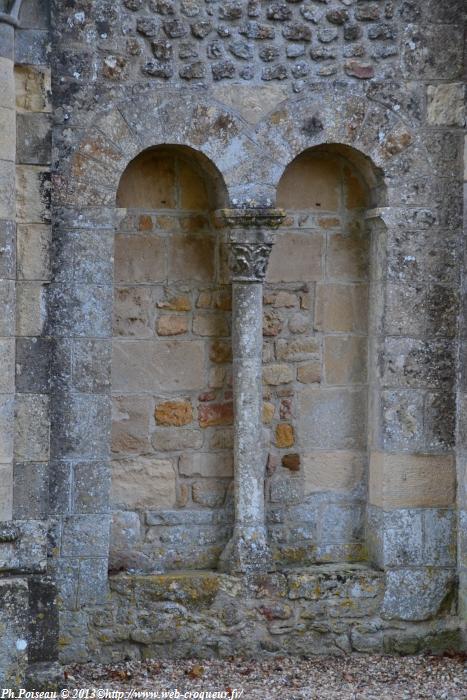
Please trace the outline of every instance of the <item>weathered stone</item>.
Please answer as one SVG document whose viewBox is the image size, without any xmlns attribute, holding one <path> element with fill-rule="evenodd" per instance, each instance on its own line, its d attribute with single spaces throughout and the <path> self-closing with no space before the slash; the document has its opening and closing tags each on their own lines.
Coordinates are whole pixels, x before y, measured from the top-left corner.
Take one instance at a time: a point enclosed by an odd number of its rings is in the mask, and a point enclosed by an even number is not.
<svg viewBox="0 0 467 700">
<path fill-rule="evenodd" d="M 452 590 L 453 582 L 453 574 L 448 570 L 427 568 L 425 569 L 402 569 L 389 571 L 387 575 L 387 584 L 382 611 L 382 616 L 387 619 L 414 620 L 426 620 L 435 616 Z"/>
<path fill-rule="evenodd" d="M 188 320 L 186 317 L 175 315 L 167 315 L 160 315 L 157 321 L 157 333 L 161 336 L 166 336 L 181 335 L 187 333 L 188 329 Z"/>
<path fill-rule="evenodd" d="M 175 487 L 176 483 L 175 470 L 171 460 L 141 456 L 129 459 L 112 460 L 112 478 L 111 499 L 113 504 L 121 508 L 137 509 L 142 508 L 170 507 L 174 505 L 176 500 L 176 492 Z"/>
<path fill-rule="evenodd" d="M 283 364 L 274 364 L 270 365 L 266 365 L 263 369 L 263 377 L 266 384 L 276 386 L 282 384 L 286 384 L 293 381 L 293 370 L 289 365 Z"/>
<path fill-rule="evenodd" d="M 197 430 L 188 429 L 170 430 L 163 429 L 152 434 L 151 443 L 155 450 L 160 451 L 182 451 L 190 449 L 198 449 L 202 447 L 203 441 L 203 436 L 201 432 Z M 227 447 L 227 445 L 221 444 L 215 444 L 211 441 L 211 445 L 214 449 Z"/>
<path fill-rule="evenodd" d="M 293 426 L 289 424 L 285 423 L 279 423 L 276 428 L 275 433 L 275 443 L 278 448 L 285 448 L 292 447 L 295 441 L 294 434 Z"/>
<path fill-rule="evenodd" d="M 204 365 L 204 344 L 197 341 L 191 341 L 188 355 L 186 350 L 187 346 L 183 340 L 164 341 L 140 343 L 136 341 L 116 341 L 113 345 L 112 367 L 113 377 L 113 389 L 118 392 L 145 392 L 149 390 L 164 391 L 202 389 L 204 385 L 203 379 Z"/>
<path fill-rule="evenodd" d="M 214 404 L 200 405 L 198 409 L 198 418 L 200 427 L 205 428 L 215 426 L 232 424 L 233 420 L 233 404 L 230 402 L 220 404 Z"/>
<path fill-rule="evenodd" d="M 340 451 L 305 453 L 302 458 L 302 469 L 305 478 L 304 487 L 305 494 L 323 491 L 351 491 L 359 485 L 365 470 L 366 460 L 363 453 L 340 450 Z"/>
<path fill-rule="evenodd" d="M 192 497 L 194 502 L 206 507 L 213 508 L 220 507 L 223 503 L 225 498 L 226 488 L 224 484 L 209 479 L 205 480 L 194 482 L 192 489 Z"/>
<path fill-rule="evenodd" d="M 167 401 L 156 405 L 154 416 L 157 424 L 169 426 L 181 426 L 189 424 L 193 419 L 193 412 L 191 403 L 188 401 L 180 401 Z"/>
<path fill-rule="evenodd" d="M 114 396 L 112 400 L 112 451 L 118 453 L 144 453 L 148 447 L 149 416 L 150 412 L 149 403 L 149 399 L 130 396 Z"/>
<path fill-rule="evenodd" d="M 373 452 L 370 457 L 370 468 L 369 500 L 372 504 L 387 508 L 449 506 L 454 502 L 455 480 L 452 456 L 448 455 L 386 454 Z"/>
<path fill-rule="evenodd" d="M 358 449 L 363 447 L 365 438 L 363 426 L 365 425 L 366 405 L 365 391 L 360 389 L 334 388 L 317 388 L 306 385 L 299 395 L 298 413 L 299 417 L 299 433 L 302 444 L 308 448 L 317 449 Z"/>
<path fill-rule="evenodd" d="M 230 477 L 233 473 L 233 459 L 230 453 L 222 452 L 224 453 L 187 453 L 181 456 L 179 460 L 179 472 L 181 476 L 190 477 L 194 476 L 209 477 L 213 478 L 218 477 Z"/>
<path fill-rule="evenodd" d="M 452 83 L 445 85 L 428 86 L 427 91 L 428 104 L 427 107 L 427 114 L 428 122 L 433 125 L 452 126 L 463 126 L 465 122 L 464 105 L 464 85 L 461 83 Z"/>
</svg>

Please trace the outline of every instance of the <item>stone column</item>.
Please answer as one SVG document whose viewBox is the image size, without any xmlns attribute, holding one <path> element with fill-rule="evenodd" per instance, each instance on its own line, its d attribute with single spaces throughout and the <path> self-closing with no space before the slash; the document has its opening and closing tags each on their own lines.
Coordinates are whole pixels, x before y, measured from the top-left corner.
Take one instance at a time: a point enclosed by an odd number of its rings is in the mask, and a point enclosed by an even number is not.
<svg viewBox="0 0 467 700">
<path fill-rule="evenodd" d="M 235 522 L 233 536 L 222 555 L 219 566 L 222 570 L 236 573 L 272 569 L 272 561 L 268 546 L 265 522 L 264 487 L 264 474 L 265 464 L 262 443 L 262 307 L 263 285 L 269 257 L 273 243 L 271 231 L 281 223 L 284 217 L 280 210 L 223 210 L 222 215 L 225 222 L 230 228 L 229 241 L 233 304 L 232 325 L 234 410 L 234 464 Z"/>
<path fill-rule="evenodd" d="M 16 20 L 3 11 L 0 3 L 0 296 L 1 300 L 0 325 L 0 513 L 0 522 L 12 519 L 14 408 L 15 386 L 15 341 L 16 323 L 15 319 L 16 297 L 16 225 L 15 178 L 16 132 L 15 84 L 14 73 L 14 36 Z"/>
</svg>

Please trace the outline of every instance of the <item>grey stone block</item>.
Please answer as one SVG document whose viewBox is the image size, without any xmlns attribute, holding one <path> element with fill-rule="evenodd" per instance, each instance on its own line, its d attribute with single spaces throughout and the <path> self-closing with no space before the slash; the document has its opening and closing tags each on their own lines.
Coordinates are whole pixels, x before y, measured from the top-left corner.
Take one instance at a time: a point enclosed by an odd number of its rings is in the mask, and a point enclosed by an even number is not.
<svg viewBox="0 0 467 700">
<path fill-rule="evenodd" d="M 108 556 L 110 517 L 111 516 L 100 514 L 98 515 L 81 515 L 69 516 L 64 519 L 63 526 L 61 555 L 67 557 L 104 557 Z"/>
<path fill-rule="evenodd" d="M 14 37 L 15 31 L 14 27 L 10 25 L 5 23 L 0 23 L 0 57 L 9 59 L 13 61 L 14 59 Z"/>
<path fill-rule="evenodd" d="M 85 662 L 90 659 L 90 653 L 87 645 L 88 637 L 88 615 L 83 611 L 59 611 L 60 646 L 59 659 L 63 664 Z"/>
<path fill-rule="evenodd" d="M 111 340 L 80 339 L 74 340 L 73 351 L 73 362 L 72 366 L 73 378 L 73 387 L 76 391 L 86 393 L 106 393 L 110 390 L 111 378 L 111 366 L 112 344 Z"/>
<path fill-rule="evenodd" d="M 17 578 L 0 579 L 0 625 L 2 632 L 0 639 L 0 688 L 12 688 L 21 687 L 25 674 L 28 661 L 28 586 L 27 579 Z"/>
<path fill-rule="evenodd" d="M 49 513 L 52 515 L 67 514 L 71 514 L 71 500 L 72 468 L 71 463 L 57 460 L 52 460 L 49 464 L 48 474 L 49 496 Z"/>
<path fill-rule="evenodd" d="M 107 557 L 100 559 L 95 558 L 80 560 L 80 567 L 78 597 L 78 605 L 82 606 L 102 604 L 105 600 L 108 588 L 107 578 L 108 562 Z"/>
<path fill-rule="evenodd" d="M 15 462 L 13 469 L 13 477 L 14 481 L 13 494 L 13 517 L 16 519 L 26 519 L 30 518 L 39 520 L 47 517 L 48 511 L 48 499 L 49 495 L 48 482 L 48 467 L 47 463 L 36 463 L 32 462 L 24 463 Z"/>
<path fill-rule="evenodd" d="M 80 285 L 74 286 L 66 286 L 51 284 L 48 291 L 48 319 L 47 332 L 56 337 L 80 336 L 85 337 L 110 337 L 112 333 L 112 310 L 113 294 L 111 286 Z"/>
<path fill-rule="evenodd" d="M 79 575 L 80 559 L 67 557 L 68 558 L 54 558 L 49 563 L 49 569 L 55 580 L 57 588 L 57 602 L 60 609 L 73 611 L 77 609 L 77 599 L 79 579 Z"/>
<path fill-rule="evenodd" d="M 328 543 L 334 543 L 353 542 L 361 539 L 363 531 L 363 509 L 360 503 L 346 505 L 326 504 L 321 507 L 320 514 L 317 525 L 318 529 L 318 543 L 321 545 Z"/>
<path fill-rule="evenodd" d="M 434 618 L 452 593 L 454 588 L 455 576 L 454 571 L 447 569 L 426 568 L 414 569 L 402 569 L 388 571 L 386 578 L 386 588 L 381 615 L 385 619 L 396 619 L 410 621 L 420 621 Z"/>
<path fill-rule="evenodd" d="M 51 115 L 44 113 L 36 113 L 26 114 L 18 113 L 16 119 L 16 143 L 17 163 L 26 164 L 50 164 L 51 160 L 52 139 L 51 122 Z"/>
<path fill-rule="evenodd" d="M 453 510 L 433 509 L 424 509 L 423 514 L 424 540 L 423 555 L 423 562 L 425 565 L 440 566 L 456 566 L 456 536 L 457 532 L 456 523 L 456 514 Z"/>
<path fill-rule="evenodd" d="M 51 418 L 52 422 L 51 439 L 51 454 L 52 458 L 97 459 L 108 457 L 110 450 L 111 405 L 109 397 L 100 395 L 68 394 L 55 398 L 51 406 Z"/>
<path fill-rule="evenodd" d="M 20 18 L 21 27 L 26 29 L 34 28 L 39 29 L 48 29 L 50 22 L 50 4 L 49 0 L 23 0 L 21 7 Z"/>
<path fill-rule="evenodd" d="M 15 279 L 16 273 L 16 243 L 15 239 L 16 235 L 16 224 L 12 221 L 2 220 L 0 223 L 0 279 Z"/>
<path fill-rule="evenodd" d="M 109 511 L 109 499 L 111 476 L 110 465 L 106 462 L 99 462 L 92 461 L 88 462 L 77 462 L 73 468 L 73 513 L 104 513 Z"/>
<path fill-rule="evenodd" d="M 12 521 L 11 524 L 16 531 L 16 536 L 13 540 L 0 542 L 0 572 L 27 573 L 41 573 L 45 572 L 47 551 L 47 535 L 44 523 L 39 521 L 32 520 L 22 521 Z"/>
<path fill-rule="evenodd" d="M 19 64 L 38 65 L 47 65 L 49 60 L 50 50 L 50 35 L 48 31 L 36 29 L 18 29 L 15 35 L 15 63 Z"/>
<path fill-rule="evenodd" d="M 423 552 L 423 537 L 422 522 L 423 514 L 421 510 L 412 510 L 398 509 L 393 511 L 384 513 L 383 552 L 383 563 L 385 567 L 421 565 L 425 563 Z"/>
<path fill-rule="evenodd" d="M 15 413 L 15 458 L 22 462 L 32 461 L 43 462 L 49 459 L 49 434 L 50 430 L 49 409 L 49 397 L 42 394 L 18 394 L 16 398 Z"/>
<path fill-rule="evenodd" d="M 56 660 L 58 655 L 58 638 L 59 634 L 58 623 L 58 613 L 56 597 L 56 585 L 50 577 L 31 576 L 29 580 L 29 638 L 28 659 L 29 663 L 42 662 L 51 662 Z"/>
<path fill-rule="evenodd" d="M 48 393 L 49 389 L 49 381 L 51 358 L 51 353 L 53 345 L 52 340 L 48 338 L 34 337 L 32 338 L 17 338 L 16 343 L 16 389 L 18 393 L 28 393 L 41 394 Z"/>
</svg>

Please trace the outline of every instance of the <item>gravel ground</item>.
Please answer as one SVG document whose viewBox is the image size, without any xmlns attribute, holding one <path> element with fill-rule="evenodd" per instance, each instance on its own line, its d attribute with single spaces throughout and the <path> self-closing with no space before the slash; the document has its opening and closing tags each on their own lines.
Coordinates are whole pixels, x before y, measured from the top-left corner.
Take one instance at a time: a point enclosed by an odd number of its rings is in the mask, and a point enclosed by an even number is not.
<svg viewBox="0 0 467 700">
<path fill-rule="evenodd" d="M 162 691 L 178 690 L 180 694 L 191 691 L 186 698 L 234 698 L 272 700 L 394 700 L 399 699 L 416 700 L 420 699 L 467 700 L 467 672 L 466 655 L 436 657 L 430 656 L 401 657 L 352 655 L 344 657 L 318 657 L 308 660 L 293 658 L 277 658 L 266 661 L 250 661 L 234 659 L 209 661 L 172 660 L 150 660 L 143 662 L 127 662 L 110 666 L 93 664 L 69 666 L 66 671 L 68 688 L 88 688 L 127 691 L 158 691 L 163 698 Z M 100 697 L 112 697 L 109 693 Z M 125 693 L 125 698 L 132 697 Z"/>
</svg>

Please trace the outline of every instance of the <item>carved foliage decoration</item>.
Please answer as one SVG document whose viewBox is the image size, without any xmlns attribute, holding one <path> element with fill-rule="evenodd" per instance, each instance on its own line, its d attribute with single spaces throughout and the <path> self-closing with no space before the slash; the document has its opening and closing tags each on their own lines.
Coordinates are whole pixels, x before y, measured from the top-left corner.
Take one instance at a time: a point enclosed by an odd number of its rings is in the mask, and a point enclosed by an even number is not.
<svg viewBox="0 0 467 700">
<path fill-rule="evenodd" d="M 231 242 L 231 265 L 232 281 L 240 281 L 263 282 L 266 274 L 267 264 L 272 247 L 272 243 L 264 242 Z"/>
</svg>

